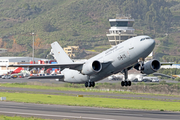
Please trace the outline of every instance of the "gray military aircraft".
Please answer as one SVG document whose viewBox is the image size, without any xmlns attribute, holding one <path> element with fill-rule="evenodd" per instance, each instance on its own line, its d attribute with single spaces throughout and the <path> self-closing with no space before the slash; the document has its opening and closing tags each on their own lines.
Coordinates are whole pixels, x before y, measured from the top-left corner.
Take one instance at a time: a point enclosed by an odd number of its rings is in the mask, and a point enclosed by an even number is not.
<svg viewBox="0 0 180 120">
<path fill-rule="evenodd" d="M 121 82 L 122 87 L 123 86 L 131 86 L 131 81 L 128 80 L 128 70 L 129 70 L 134 67 L 136 69 L 140 71 L 144 74 L 151 74 L 159 70 L 161 65 L 159 61 L 154 59 L 146 62 L 144 62 L 144 58 L 145 58 L 151 53 L 155 46 L 155 41 L 151 38 L 148 36 L 138 36 L 129 39 L 117 45 L 112 47 L 93 57 L 84 62 L 73 62 L 69 57 L 64 51 L 60 45 L 56 42 L 52 43 L 51 45 L 54 55 L 55 59 L 56 59 L 58 64 L 47 64 L 43 65 L 43 64 L 15 65 L 9 65 L 9 67 L 19 67 L 40 68 L 59 68 L 62 70 L 60 75 L 51 76 L 47 76 L 31 77 L 28 79 L 38 79 L 36 78 L 43 79 L 57 79 L 60 81 L 72 83 L 84 83 L 86 88 L 87 87 L 94 87 L 96 82 L 105 78 L 113 74 L 119 73 L 120 72 L 124 74 L 124 78 L 126 79 Z"/>
</svg>

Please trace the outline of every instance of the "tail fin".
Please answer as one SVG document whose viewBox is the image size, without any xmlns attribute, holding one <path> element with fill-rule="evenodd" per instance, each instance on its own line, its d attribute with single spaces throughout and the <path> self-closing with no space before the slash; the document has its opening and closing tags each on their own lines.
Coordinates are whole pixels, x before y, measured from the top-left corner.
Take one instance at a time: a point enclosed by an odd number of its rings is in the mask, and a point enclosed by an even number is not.
<svg viewBox="0 0 180 120">
<path fill-rule="evenodd" d="M 10 73 L 12 74 L 16 74 L 22 72 L 20 71 L 24 69 L 21 67 L 19 67 L 17 68 L 12 72 Z"/>
<path fill-rule="evenodd" d="M 57 63 L 61 64 L 59 63 L 73 63 L 73 62 L 69 57 L 58 43 L 59 42 L 54 42 L 51 44 L 52 50 L 52 51 L 54 55 L 53 55 L 57 62 Z"/>
</svg>

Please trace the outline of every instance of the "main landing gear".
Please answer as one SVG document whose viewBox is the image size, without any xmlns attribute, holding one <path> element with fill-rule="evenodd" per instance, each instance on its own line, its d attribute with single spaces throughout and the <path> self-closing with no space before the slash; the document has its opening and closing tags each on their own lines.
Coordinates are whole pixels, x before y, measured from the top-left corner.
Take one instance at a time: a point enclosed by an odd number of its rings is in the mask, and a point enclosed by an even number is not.
<svg viewBox="0 0 180 120">
<path fill-rule="evenodd" d="M 85 87 L 94 87 L 95 86 L 95 82 L 88 81 L 90 82 L 85 82 Z"/>
<path fill-rule="evenodd" d="M 131 86 L 131 81 L 122 81 L 121 84 L 121 86 Z"/>
<path fill-rule="evenodd" d="M 131 86 L 131 81 L 128 81 L 128 70 L 126 69 L 124 69 L 123 72 L 125 80 L 121 82 L 121 86 L 123 87 L 124 86 Z"/>
</svg>

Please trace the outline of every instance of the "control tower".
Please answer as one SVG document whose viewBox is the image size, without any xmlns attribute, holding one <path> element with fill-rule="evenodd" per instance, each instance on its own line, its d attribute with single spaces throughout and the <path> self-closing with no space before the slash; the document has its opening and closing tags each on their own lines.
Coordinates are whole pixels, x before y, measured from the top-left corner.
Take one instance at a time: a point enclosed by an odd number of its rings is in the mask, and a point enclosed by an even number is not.
<svg viewBox="0 0 180 120">
<path fill-rule="evenodd" d="M 135 29 L 133 28 L 134 20 L 135 19 L 131 18 L 131 15 L 127 15 L 117 14 L 116 17 L 116 19 L 109 19 L 109 20 L 111 27 L 109 30 L 109 31 L 110 32 L 105 35 L 107 36 L 111 46 L 117 45 L 118 44 L 124 41 L 125 40 L 129 39 L 129 38 L 137 36 L 138 35 L 134 34 Z"/>
</svg>

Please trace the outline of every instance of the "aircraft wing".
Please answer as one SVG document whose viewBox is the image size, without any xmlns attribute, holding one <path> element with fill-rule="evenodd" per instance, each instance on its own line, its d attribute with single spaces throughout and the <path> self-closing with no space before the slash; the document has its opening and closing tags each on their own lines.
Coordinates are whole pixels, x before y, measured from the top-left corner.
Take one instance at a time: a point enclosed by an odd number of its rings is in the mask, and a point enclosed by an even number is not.
<svg viewBox="0 0 180 120">
<path fill-rule="evenodd" d="M 153 73 L 154 76 L 160 76 L 170 78 L 176 79 L 174 78 L 176 77 L 167 75 L 160 73 Z"/>
<path fill-rule="evenodd" d="M 60 69 L 68 68 L 72 69 L 79 70 L 79 66 L 80 68 L 84 63 L 85 62 L 81 63 L 69 63 L 55 64 L 26 64 L 14 65 L 10 65 L 7 67 L 21 67 L 36 68 L 47 68 L 45 69 L 52 68 L 62 68 Z"/>
<path fill-rule="evenodd" d="M 60 68 L 62 70 L 66 68 L 67 68 L 80 71 L 82 70 L 82 66 L 86 63 L 84 62 L 76 62 L 78 63 L 74 62 L 72 63 L 68 63 L 54 64 L 26 64 L 14 65 L 10 65 L 7 67 L 26 67 L 30 69 L 35 68 L 44 68 L 45 70 L 49 68 Z M 104 70 L 108 65 L 112 63 L 112 61 L 103 61 L 105 62 L 101 62 L 101 63 L 103 67 Z"/>
<path fill-rule="evenodd" d="M 173 63 L 174 65 L 174 62 L 160 62 L 161 65 L 171 65 L 171 67 Z"/>
</svg>

